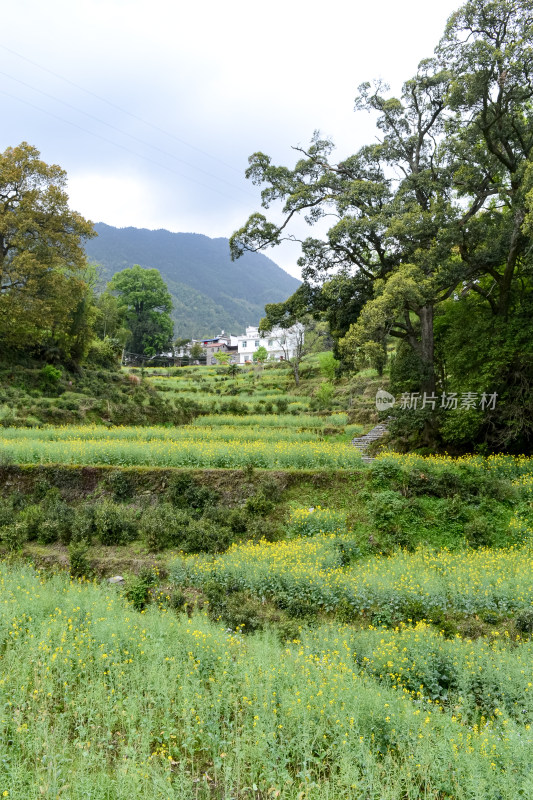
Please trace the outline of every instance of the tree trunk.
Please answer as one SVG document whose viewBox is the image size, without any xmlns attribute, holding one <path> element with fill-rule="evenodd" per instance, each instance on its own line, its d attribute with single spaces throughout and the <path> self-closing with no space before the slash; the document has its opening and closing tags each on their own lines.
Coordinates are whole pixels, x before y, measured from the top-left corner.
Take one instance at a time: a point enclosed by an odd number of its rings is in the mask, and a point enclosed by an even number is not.
<svg viewBox="0 0 533 800">
<path fill-rule="evenodd" d="M 296 386 L 300 385 L 299 384 L 299 362 L 298 360 L 294 360 L 291 365 L 292 367 Z"/>
<path fill-rule="evenodd" d="M 419 314 L 421 327 L 421 348 L 420 352 L 423 374 L 421 391 L 430 394 L 434 393 L 436 384 L 435 381 L 434 356 L 434 330 L 433 325 L 434 313 L 434 309 L 432 305 L 421 307 Z"/>
</svg>

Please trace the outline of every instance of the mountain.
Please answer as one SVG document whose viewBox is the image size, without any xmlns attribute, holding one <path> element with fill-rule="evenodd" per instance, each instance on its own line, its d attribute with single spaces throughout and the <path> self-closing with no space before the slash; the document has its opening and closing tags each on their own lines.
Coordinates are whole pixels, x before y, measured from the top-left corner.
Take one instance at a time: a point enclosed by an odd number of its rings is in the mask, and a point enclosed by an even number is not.
<svg viewBox="0 0 533 800">
<path fill-rule="evenodd" d="M 109 280 L 113 274 L 135 264 L 159 270 L 173 298 L 176 336 L 199 337 L 216 334 L 223 330 L 236 334 L 244 331 L 245 325 L 257 325 L 264 312 L 264 304 L 285 301 L 301 284 L 264 255 L 248 253 L 235 262 L 230 260 L 228 239 L 220 238 L 212 239 L 201 234 L 185 233 L 173 233 L 163 229 L 157 230 L 113 227 L 99 222 L 94 227 L 98 236 L 86 243 L 86 252 L 89 260 L 102 266 L 104 279 Z"/>
</svg>

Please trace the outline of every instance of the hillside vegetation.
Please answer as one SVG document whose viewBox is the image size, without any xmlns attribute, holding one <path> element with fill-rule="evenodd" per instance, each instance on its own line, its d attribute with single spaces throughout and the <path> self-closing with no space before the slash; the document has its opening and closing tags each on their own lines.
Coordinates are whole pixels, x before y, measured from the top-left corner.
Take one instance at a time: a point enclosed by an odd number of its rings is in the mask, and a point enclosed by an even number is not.
<svg viewBox="0 0 533 800">
<path fill-rule="evenodd" d="M 108 389 L 141 392 L 143 417 L 136 425 L 105 426 L 88 413 L 74 424 L 0 429 L 0 547 L 5 560 L 1 567 L 0 662 L 0 747 L 10 756 L 0 763 L 1 789 L 17 800 L 36 794 L 74 798 L 125 798 L 146 793 L 155 798 L 322 800 L 326 797 L 452 800 L 511 800 L 532 793 L 531 687 L 533 479 L 530 458 L 506 456 L 450 458 L 382 453 L 367 466 L 350 443 L 372 417 L 372 396 L 381 380 L 372 374 L 338 380 L 327 393 L 316 356 L 305 362 L 297 389 L 286 365 L 238 369 L 194 367 L 115 376 Z M 191 423 L 158 425 L 147 411 L 154 407 L 194 412 Z M 106 585 L 104 577 L 124 575 L 124 588 Z"/>
<path fill-rule="evenodd" d="M 299 282 L 262 254 L 250 254 L 236 264 L 230 260 L 229 241 L 223 238 L 214 239 L 198 234 L 129 228 L 120 229 L 98 222 L 94 227 L 98 236 L 85 244 L 88 259 L 104 267 L 104 277 L 107 281 L 117 272 L 137 264 L 145 268 L 155 268 L 160 271 L 171 293 L 174 306 L 175 335 L 191 337 L 214 335 L 222 329 L 236 334 L 244 332 L 245 326 L 255 324 L 263 316 L 265 304 L 284 300 L 298 288 Z"/>
</svg>

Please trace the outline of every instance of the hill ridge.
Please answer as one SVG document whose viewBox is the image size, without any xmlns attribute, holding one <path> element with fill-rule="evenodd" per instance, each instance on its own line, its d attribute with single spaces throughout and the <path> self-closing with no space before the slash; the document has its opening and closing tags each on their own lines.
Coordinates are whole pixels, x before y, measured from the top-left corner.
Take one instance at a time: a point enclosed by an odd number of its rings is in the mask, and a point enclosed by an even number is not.
<svg viewBox="0 0 533 800">
<path fill-rule="evenodd" d="M 103 280 L 109 280 L 114 273 L 134 264 L 158 269 L 167 283 L 174 302 L 175 331 L 177 336 L 199 336 L 217 332 L 221 329 L 240 333 L 247 325 L 257 324 L 264 313 L 264 304 L 286 300 L 301 283 L 264 254 L 247 253 L 235 263 L 231 261 L 229 253 L 229 240 L 223 237 L 213 238 L 201 233 L 189 232 L 173 232 L 163 228 L 156 229 L 129 227 L 120 228 L 97 222 L 94 227 L 99 236 L 87 242 L 85 247 L 88 258 L 103 267 Z"/>
</svg>

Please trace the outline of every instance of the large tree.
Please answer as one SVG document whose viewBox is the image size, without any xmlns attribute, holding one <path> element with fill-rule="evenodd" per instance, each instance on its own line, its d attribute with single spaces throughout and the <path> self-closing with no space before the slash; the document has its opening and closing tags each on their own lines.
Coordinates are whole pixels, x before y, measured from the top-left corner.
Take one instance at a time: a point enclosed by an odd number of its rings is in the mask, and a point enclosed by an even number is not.
<svg viewBox="0 0 533 800">
<path fill-rule="evenodd" d="M 18 146 L 7 148 L 0 156 L 0 347 L 4 352 L 25 350 L 40 355 L 53 352 L 59 357 L 81 357 L 88 337 L 90 299 L 86 279 L 87 264 L 82 240 L 95 235 L 91 223 L 69 208 L 65 188 L 67 175 L 59 166 L 46 164 L 35 147 L 24 142 Z"/>
<path fill-rule="evenodd" d="M 259 152 L 251 156 L 247 176 L 262 186 L 262 205 L 267 208 L 275 201 L 283 201 L 282 221 L 276 224 L 257 212 L 231 239 L 232 255 L 273 246 L 290 236 L 290 223 L 294 216 L 302 213 L 311 225 L 327 213 L 338 219 L 324 240 L 309 238 L 303 241 L 300 263 L 312 311 L 324 310 L 343 324 L 337 328 L 345 358 L 355 364 L 366 358 L 379 362 L 387 336 L 403 339 L 417 363 L 418 387 L 430 393 L 448 383 L 460 384 L 460 376 L 435 361 L 435 319 L 448 309 L 448 298 L 462 299 L 473 293 L 498 322 L 492 328 L 504 342 L 506 322 L 515 311 L 520 294 L 530 290 L 531 244 L 523 223 L 527 215 L 533 135 L 533 0 L 470 0 L 450 18 L 434 57 L 422 62 L 415 76 L 405 83 L 400 98 L 391 97 L 381 84 L 361 86 L 355 109 L 375 112 L 380 140 L 339 163 L 332 160 L 332 144 L 316 135 L 293 169 L 273 165 L 269 157 Z M 499 372 L 493 379 L 505 383 L 506 373 Z M 522 374 L 529 386 L 530 375 Z M 518 353 L 513 368 L 521 361 Z"/>
<path fill-rule="evenodd" d="M 131 333 L 127 346 L 132 352 L 143 355 L 153 355 L 171 347 L 173 334 L 173 325 L 170 315 L 172 308 L 172 299 L 166 285 L 157 269 L 144 269 L 139 264 L 115 274 L 109 284 L 109 290 L 118 296 L 119 306 L 123 309 L 126 321 Z"/>
</svg>

